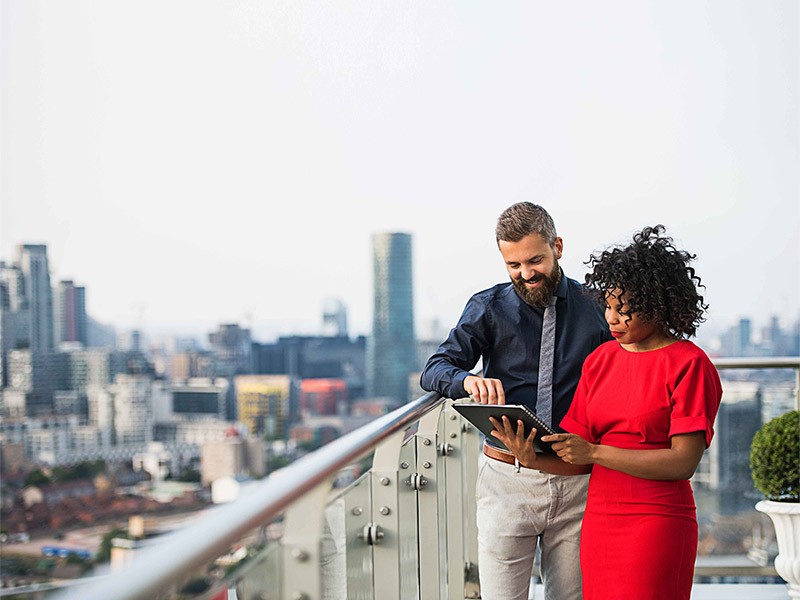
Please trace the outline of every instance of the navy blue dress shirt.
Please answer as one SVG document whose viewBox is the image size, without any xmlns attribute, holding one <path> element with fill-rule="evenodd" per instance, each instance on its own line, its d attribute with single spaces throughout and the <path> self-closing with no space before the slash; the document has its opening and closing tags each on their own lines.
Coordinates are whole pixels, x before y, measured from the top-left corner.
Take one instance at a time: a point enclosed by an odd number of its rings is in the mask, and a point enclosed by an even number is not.
<svg viewBox="0 0 800 600">
<path fill-rule="evenodd" d="M 502 381 L 507 404 L 523 404 L 535 412 L 542 326 L 544 309 L 530 306 L 519 297 L 512 283 L 508 282 L 477 293 L 470 298 L 457 325 L 428 361 L 421 375 L 421 388 L 455 399 L 467 397 L 462 383 L 481 358 L 484 376 Z M 611 339 L 601 306 L 579 283 L 566 277 L 563 272 L 555 293 L 557 315 L 553 383 L 553 425 L 556 430 L 562 431 L 558 425 L 568 410 L 578 382 L 584 360 L 597 346 Z"/>
</svg>

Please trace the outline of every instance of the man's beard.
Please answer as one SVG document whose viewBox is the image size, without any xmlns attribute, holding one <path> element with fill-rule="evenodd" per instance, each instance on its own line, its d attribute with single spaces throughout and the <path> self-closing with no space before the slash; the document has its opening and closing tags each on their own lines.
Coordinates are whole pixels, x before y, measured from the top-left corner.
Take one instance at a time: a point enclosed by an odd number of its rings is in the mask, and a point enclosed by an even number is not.
<svg viewBox="0 0 800 600">
<path fill-rule="evenodd" d="M 550 274 L 545 276 L 538 274 L 528 281 L 536 281 L 541 280 L 541 285 L 532 289 L 527 288 L 525 281 L 522 277 L 511 280 L 514 286 L 516 291 L 523 301 L 532 306 L 542 308 L 546 307 L 555 291 L 560 280 L 561 272 L 557 259 Z"/>
</svg>

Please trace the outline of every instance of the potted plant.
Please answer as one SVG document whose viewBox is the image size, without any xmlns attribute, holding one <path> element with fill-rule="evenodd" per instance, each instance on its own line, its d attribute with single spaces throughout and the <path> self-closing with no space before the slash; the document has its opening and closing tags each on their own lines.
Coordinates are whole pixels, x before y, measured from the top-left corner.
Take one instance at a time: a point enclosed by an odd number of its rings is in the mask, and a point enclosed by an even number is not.
<svg viewBox="0 0 800 600">
<path fill-rule="evenodd" d="M 752 441 L 750 457 L 750 467 L 754 485 L 766 498 L 756 504 L 756 509 L 768 515 L 775 526 L 778 548 L 775 564 L 776 571 L 789 585 L 790 598 L 800 599 L 800 411 L 793 410 L 764 424 L 757 432 Z"/>
</svg>

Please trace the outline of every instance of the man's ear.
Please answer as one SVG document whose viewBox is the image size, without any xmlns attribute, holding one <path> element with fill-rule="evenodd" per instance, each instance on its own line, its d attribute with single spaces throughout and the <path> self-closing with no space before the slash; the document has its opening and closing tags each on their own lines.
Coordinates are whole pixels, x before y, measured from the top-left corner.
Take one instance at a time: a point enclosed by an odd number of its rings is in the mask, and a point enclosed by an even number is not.
<svg viewBox="0 0 800 600">
<path fill-rule="evenodd" d="M 561 258 L 563 249 L 563 241 L 561 237 L 556 237 L 554 243 L 555 257 L 557 260 Z"/>
</svg>

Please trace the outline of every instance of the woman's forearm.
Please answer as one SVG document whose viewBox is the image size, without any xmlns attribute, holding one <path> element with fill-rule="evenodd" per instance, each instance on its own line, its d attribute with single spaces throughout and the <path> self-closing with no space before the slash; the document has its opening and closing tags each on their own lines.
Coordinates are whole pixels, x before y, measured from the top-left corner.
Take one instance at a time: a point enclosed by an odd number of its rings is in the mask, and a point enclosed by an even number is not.
<svg viewBox="0 0 800 600">
<path fill-rule="evenodd" d="M 701 431 L 675 435 L 670 438 L 671 448 L 659 449 L 624 449 L 602 444 L 593 444 L 574 434 L 556 434 L 542 438 L 553 443 L 553 448 L 564 462 L 574 465 L 589 465 L 596 464 L 641 478 L 656 480 L 675 480 L 688 479 L 693 475 L 705 449 L 705 434 Z"/>
<path fill-rule="evenodd" d="M 689 479 L 694 473 L 700 459 L 695 460 L 693 456 L 687 456 L 683 453 L 676 452 L 673 448 L 646 450 L 623 449 L 605 445 L 596 445 L 592 453 L 593 463 L 641 478 L 655 480 L 676 480 Z"/>
</svg>

